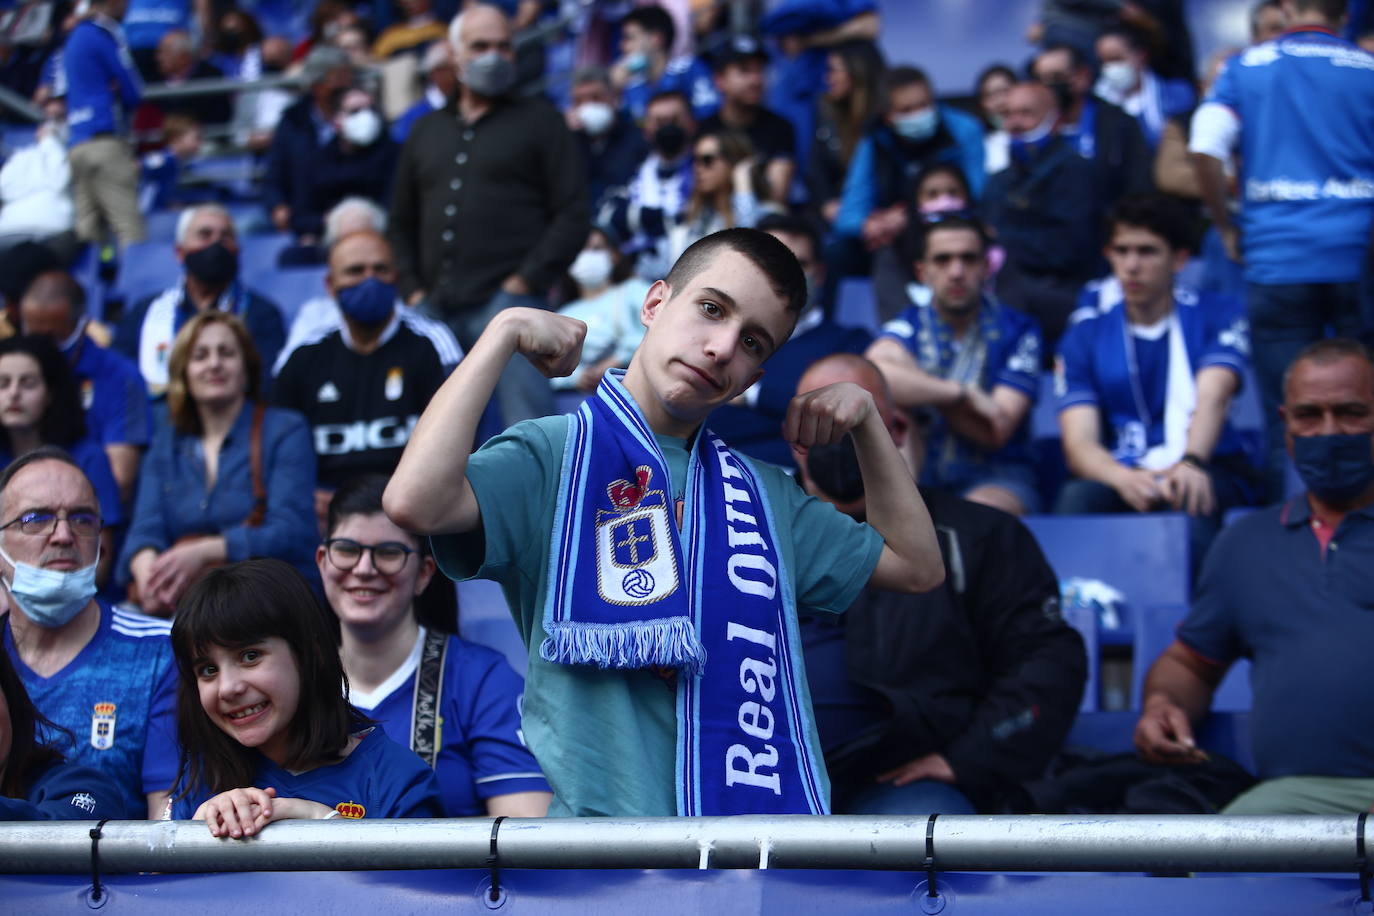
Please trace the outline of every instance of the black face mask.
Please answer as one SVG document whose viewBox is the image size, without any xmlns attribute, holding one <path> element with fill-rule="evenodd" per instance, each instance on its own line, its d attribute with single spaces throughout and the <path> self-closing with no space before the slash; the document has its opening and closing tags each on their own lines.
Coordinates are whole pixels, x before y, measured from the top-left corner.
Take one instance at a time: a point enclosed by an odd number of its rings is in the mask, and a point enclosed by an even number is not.
<svg viewBox="0 0 1374 916">
<path fill-rule="evenodd" d="M 833 500 L 842 503 L 853 503 L 864 496 L 864 484 L 852 437 L 847 434 L 839 443 L 810 447 L 806 460 L 808 476 L 819 489 Z"/>
<path fill-rule="evenodd" d="M 1076 100 L 1072 87 L 1067 81 L 1057 81 L 1043 84 L 1052 92 L 1060 112 L 1067 112 L 1072 108 Z"/>
<path fill-rule="evenodd" d="M 204 285 L 213 288 L 221 288 L 226 286 L 236 278 L 238 267 L 238 255 L 219 241 L 206 247 L 185 255 L 184 264 L 188 274 Z"/>
<path fill-rule="evenodd" d="M 243 52 L 246 44 L 244 34 L 238 31 L 221 31 L 217 37 L 216 44 L 217 50 L 227 55 L 236 56 Z"/>
<path fill-rule="evenodd" d="M 672 123 L 663 125 L 656 129 L 653 135 L 652 144 L 655 150 L 665 159 L 675 159 L 682 153 L 686 146 L 688 137 L 685 129 L 677 124 Z"/>
</svg>

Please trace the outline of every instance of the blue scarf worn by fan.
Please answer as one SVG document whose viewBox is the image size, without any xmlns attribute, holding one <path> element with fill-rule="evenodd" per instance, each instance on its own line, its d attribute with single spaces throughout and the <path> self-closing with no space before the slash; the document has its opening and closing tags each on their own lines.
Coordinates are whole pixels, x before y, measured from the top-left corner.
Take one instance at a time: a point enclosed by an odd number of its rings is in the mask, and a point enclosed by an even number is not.
<svg viewBox="0 0 1374 916">
<path fill-rule="evenodd" d="M 621 370 L 609 371 L 596 394 L 570 415 L 553 533 L 541 655 L 551 662 L 623 669 L 667 668 L 676 671 L 678 734 L 678 814 L 683 815 L 828 813 L 822 765 L 812 752 L 806 687 L 793 620 L 795 603 L 763 484 L 750 464 L 703 428 L 691 450 L 679 531 L 666 465 L 652 431 L 621 382 Z"/>
</svg>

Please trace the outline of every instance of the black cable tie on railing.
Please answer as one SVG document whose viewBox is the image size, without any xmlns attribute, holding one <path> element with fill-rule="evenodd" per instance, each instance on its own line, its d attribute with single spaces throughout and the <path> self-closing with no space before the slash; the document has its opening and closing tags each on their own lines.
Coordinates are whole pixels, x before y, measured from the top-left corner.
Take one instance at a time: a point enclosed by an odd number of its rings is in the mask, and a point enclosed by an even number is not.
<svg viewBox="0 0 1374 916">
<path fill-rule="evenodd" d="M 106 818 L 99 821 L 96 826 L 88 832 L 91 839 L 91 859 L 92 891 L 90 899 L 96 903 L 100 902 L 104 893 L 102 886 L 99 862 L 99 841 L 103 838 L 102 828 L 112 819 Z"/>
<path fill-rule="evenodd" d="M 490 849 L 487 861 L 490 877 L 489 899 L 494 903 L 500 900 L 500 877 L 498 847 L 498 835 L 501 822 L 505 820 L 507 816 L 502 815 L 495 818 L 492 825 L 490 840 Z"/>
<path fill-rule="evenodd" d="M 1371 873 L 1366 847 L 1365 832 L 1368 812 L 1360 812 L 1357 819 L 1356 838 L 1356 865 L 1359 875 L 1361 896 L 1359 900 L 1363 903 L 1371 903 L 1370 885 Z"/>
<path fill-rule="evenodd" d="M 934 843 L 934 827 L 939 814 L 930 814 L 927 825 L 925 842 L 926 846 L 926 855 L 923 863 L 927 876 L 927 897 L 934 898 L 938 896 L 936 885 L 936 863 Z"/>
</svg>

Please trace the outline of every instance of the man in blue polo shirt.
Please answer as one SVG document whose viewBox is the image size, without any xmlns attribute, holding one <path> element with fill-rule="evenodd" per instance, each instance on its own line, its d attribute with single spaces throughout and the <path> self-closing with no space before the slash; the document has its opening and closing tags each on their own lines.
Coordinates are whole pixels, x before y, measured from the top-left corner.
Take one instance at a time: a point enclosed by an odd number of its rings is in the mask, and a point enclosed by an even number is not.
<svg viewBox="0 0 1374 916">
<path fill-rule="evenodd" d="M 1232 260 L 1244 259 L 1255 368 L 1268 428 L 1267 481 L 1271 499 L 1279 498 L 1283 476 L 1283 433 L 1276 421 L 1282 371 L 1305 345 L 1324 336 L 1329 325 L 1340 336 L 1356 336 L 1364 329 L 1357 288 L 1374 221 L 1374 121 L 1365 115 L 1374 108 L 1374 57 L 1334 35 L 1345 14 L 1346 0 L 1284 0 L 1290 29 L 1276 40 L 1251 47 L 1229 61 L 1215 81 L 1211 94 L 1194 116 L 1190 145 L 1208 210 Z M 1235 223 L 1227 206 L 1224 164 L 1233 152 L 1239 152 L 1240 224 Z"/>
<path fill-rule="evenodd" d="M 1253 483 L 1237 437 L 1226 421 L 1227 408 L 1241 382 L 1248 349 L 1245 321 L 1238 302 L 1221 296 L 1174 288 L 1175 274 L 1188 259 L 1189 221 L 1179 205 L 1160 194 L 1123 199 L 1112 211 L 1106 253 L 1122 291 L 1121 305 L 1111 301 L 1076 311 L 1061 343 L 1056 366 L 1056 386 L 1064 454 L 1074 478 L 1062 490 L 1055 510 L 1068 514 L 1170 510 L 1188 512 L 1194 569 L 1217 531 L 1225 509 L 1251 502 Z"/>
<path fill-rule="evenodd" d="M 31 283 L 21 299 L 19 313 L 23 333 L 47 335 L 58 344 L 76 376 L 91 436 L 103 446 L 123 500 L 130 501 L 137 476 L 142 451 L 151 439 L 152 416 L 147 390 L 134 363 L 97 342 L 95 329 L 85 315 L 85 293 L 81 286 L 65 271 L 51 271 L 40 275 Z"/>
<path fill-rule="evenodd" d="M 133 64 L 119 20 L 124 16 L 128 0 L 90 0 L 91 15 L 77 23 L 62 50 L 57 95 L 66 95 L 73 197 L 76 214 L 76 232 L 83 241 L 100 241 L 107 223 L 122 245 L 143 240 L 146 231 L 137 202 L 138 165 L 123 135 L 127 119 L 141 99 L 143 86 Z"/>
<path fill-rule="evenodd" d="M 1282 413 L 1287 447 L 1308 490 L 1290 500 L 1243 518 L 1224 529 L 1204 565 L 1192 609 L 1171 644 L 1149 670 L 1134 743 L 1145 758 L 1160 763 L 1187 763 L 1201 758 L 1192 727 L 1207 715 L 1213 692 L 1235 659 L 1250 658 L 1252 694 L 1251 737 L 1260 783 L 1231 803 L 1224 814 L 1342 814 L 1368 811 L 1374 801 L 1374 708 L 1350 682 L 1352 673 L 1365 670 L 1374 647 L 1374 617 L 1369 608 L 1374 589 L 1374 366 L 1367 351 L 1353 340 L 1323 339 L 1303 350 L 1287 372 Z"/>
<path fill-rule="evenodd" d="M 957 495 L 1016 514 L 1036 511 L 1039 505 L 1025 419 L 1039 392 L 1042 339 L 1034 320 L 992 298 L 985 291 L 987 238 L 980 223 L 960 217 L 948 217 L 926 229 L 922 254 L 914 266 L 923 286 L 915 303 L 887 324 L 865 355 L 880 367 L 899 407 L 923 409 L 929 417 L 921 485 L 952 490 Z"/>
</svg>

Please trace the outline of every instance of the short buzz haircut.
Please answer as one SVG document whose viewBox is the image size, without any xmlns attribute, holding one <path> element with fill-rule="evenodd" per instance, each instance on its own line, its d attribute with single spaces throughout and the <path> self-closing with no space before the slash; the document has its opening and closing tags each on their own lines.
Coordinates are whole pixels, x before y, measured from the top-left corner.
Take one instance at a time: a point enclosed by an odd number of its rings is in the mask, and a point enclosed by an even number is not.
<svg viewBox="0 0 1374 916">
<path fill-rule="evenodd" d="M 934 87 L 925 71 L 917 67 L 908 65 L 901 65 L 890 68 L 884 75 L 881 83 L 880 110 L 886 110 L 890 104 L 892 93 L 899 89 L 914 85 L 921 85 L 927 87 L 933 95 Z"/>
<path fill-rule="evenodd" d="M 784 243 L 766 232 L 752 228 L 736 227 L 707 235 L 687 248 L 669 271 L 665 281 L 675 295 L 689 285 L 721 250 L 734 251 L 746 257 L 765 275 L 773 292 L 784 300 L 787 310 L 795 316 L 800 314 L 808 299 L 806 277 L 796 257 Z"/>
<path fill-rule="evenodd" d="M 345 217 L 353 211 L 361 212 L 368 218 L 369 224 L 368 228 L 382 236 L 386 233 L 388 213 L 370 199 L 356 195 L 346 197 L 327 212 L 324 221 L 324 232 L 322 240 L 323 247 L 330 251 L 341 238 L 360 230 L 354 229 L 346 233 L 340 232 L 340 225 Z"/>
<path fill-rule="evenodd" d="M 930 238 L 938 232 L 962 230 L 974 233 L 978 240 L 981 253 L 986 254 L 989 244 L 988 232 L 981 222 L 969 215 L 961 213 L 940 214 L 936 213 L 925 216 L 917 220 L 921 225 L 917 246 L 914 251 L 914 260 L 924 260 Z"/>
<path fill-rule="evenodd" d="M 1071 70 L 1079 70 L 1090 66 L 1084 54 L 1080 49 L 1069 43 L 1052 43 L 1040 49 L 1034 56 L 1028 70 L 1028 75 L 1032 81 L 1039 81 L 1034 71 L 1035 64 L 1046 55 L 1057 52 L 1063 52 L 1068 55 Z"/>
<path fill-rule="evenodd" d="M 1113 25 L 1103 29 L 1096 38 L 1099 40 L 1105 37 L 1115 37 L 1119 39 L 1130 49 L 1137 52 L 1147 50 L 1147 45 L 1138 31 L 1126 25 Z"/>
<path fill-rule="evenodd" d="M 1289 383 L 1294 367 L 1303 362 L 1309 362 L 1319 365 L 1328 365 L 1346 359 L 1357 359 L 1370 368 L 1372 377 L 1374 377 L 1374 358 L 1364 344 L 1352 338 L 1335 337 L 1318 340 L 1305 346 L 1293 359 L 1285 369 L 1282 379 L 1281 392 L 1286 403 Z M 1374 397 L 1374 390 L 1369 393 Z"/>
<path fill-rule="evenodd" d="M 764 215 L 754 227 L 765 232 L 793 235 L 805 238 L 811 246 L 813 261 L 820 261 L 822 253 L 822 235 L 815 223 L 804 217 L 792 214 L 774 214 Z"/>
<path fill-rule="evenodd" d="M 676 37 L 677 29 L 670 14 L 657 3 L 633 8 L 621 20 L 621 26 L 633 23 L 648 33 L 662 36 L 663 49 L 665 53 L 671 53 Z"/>
<path fill-rule="evenodd" d="M 1109 244 L 1117 229 L 1124 226 L 1144 229 L 1162 238 L 1172 249 L 1192 251 L 1195 247 L 1193 229 L 1187 212 L 1177 200 L 1166 195 L 1157 193 L 1150 193 L 1130 196 L 1120 199 L 1108 215 L 1106 237 Z"/>
<path fill-rule="evenodd" d="M 664 100 L 669 99 L 679 101 L 690 118 L 693 114 L 693 109 L 690 97 L 684 91 L 677 89 L 667 89 L 653 93 L 646 103 L 645 110 Z"/>
</svg>

